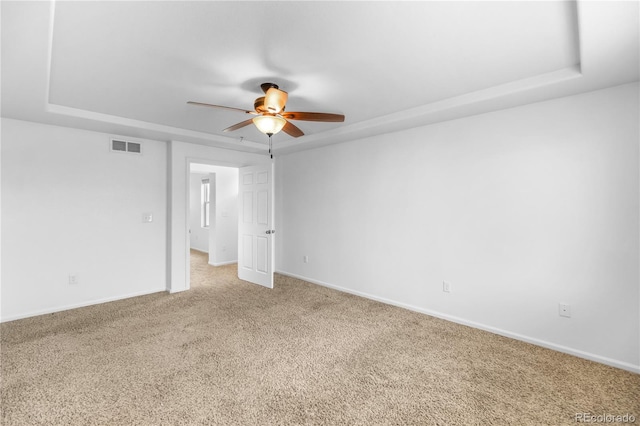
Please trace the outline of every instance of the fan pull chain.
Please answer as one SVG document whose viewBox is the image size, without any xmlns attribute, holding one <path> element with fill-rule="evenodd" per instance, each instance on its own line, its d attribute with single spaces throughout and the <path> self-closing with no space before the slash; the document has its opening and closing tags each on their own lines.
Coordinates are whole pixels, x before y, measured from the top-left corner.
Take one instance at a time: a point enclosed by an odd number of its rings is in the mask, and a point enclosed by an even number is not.
<svg viewBox="0 0 640 426">
<path fill-rule="evenodd" d="M 269 152 L 271 159 L 273 159 L 272 148 L 272 134 L 268 134 L 269 140 Z"/>
</svg>

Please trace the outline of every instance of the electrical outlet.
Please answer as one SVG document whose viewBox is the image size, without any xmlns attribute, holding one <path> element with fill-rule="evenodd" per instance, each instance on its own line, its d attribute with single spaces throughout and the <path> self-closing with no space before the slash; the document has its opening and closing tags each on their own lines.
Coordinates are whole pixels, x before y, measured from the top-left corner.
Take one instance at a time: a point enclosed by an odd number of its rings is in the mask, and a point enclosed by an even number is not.
<svg viewBox="0 0 640 426">
<path fill-rule="evenodd" d="M 559 315 L 563 317 L 570 318 L 571 318 L 571 306 L 568 304 L 563 303 L 559 303 Z"/>
<path fill-rule="evenodd" d="M 445 281 L 443 281 L 443 289 L 442 287 L 443 292 L 451 293 L 451 284 L 449 282 Z"/>
<path fill-rule="evenodd" d="M 303 257 L 303 261 L 304 263 L 308 263 L 309 259 L 307 255 L 304 255 Z"/>
<path fill-rule="evenodd" d="M 153 214 L 150 212 L 146 212 L 142 214 L 142 222 L 145 223 L 152 223 L 153 221 Z"/>
<path fill-rule="evenodd" d="M 69 285 L 77 285 L 78 283 L 78 278 L 76 274 L 69 274 Z"/>
</svg>

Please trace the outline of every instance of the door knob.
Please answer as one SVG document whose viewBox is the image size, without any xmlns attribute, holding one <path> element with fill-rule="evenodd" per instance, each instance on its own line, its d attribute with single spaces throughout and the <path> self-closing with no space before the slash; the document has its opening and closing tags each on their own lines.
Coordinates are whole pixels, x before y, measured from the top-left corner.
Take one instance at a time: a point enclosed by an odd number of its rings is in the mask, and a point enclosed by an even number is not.
<svg viewBox="0 0 640 426">
<path fill-rule="evenodd" d="M 267 229 L 266 234 L 275 234 L 275 230 L 268 230 Z"/>
</svg>

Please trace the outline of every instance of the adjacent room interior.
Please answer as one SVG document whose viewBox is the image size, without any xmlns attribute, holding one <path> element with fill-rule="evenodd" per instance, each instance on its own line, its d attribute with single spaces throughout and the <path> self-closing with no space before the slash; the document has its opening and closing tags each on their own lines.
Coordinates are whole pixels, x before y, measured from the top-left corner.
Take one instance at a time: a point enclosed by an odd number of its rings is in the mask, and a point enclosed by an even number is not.
<svg viewBox="0 0 640 426">
<path fill-rule="evenodd" d="M 237 263 L 238 233 L 238 169 L 236 168 L 197 163 L 190 163 L 189 198 L 189 226 L 190 250 L 195 250 L 208 255 L 208 265 L 219 266 Z"/>
<path fill-rule="evenodd" d="M 390 424 L 566 424 L 594 420 L 586 414 L 640 418 L 640 31 L 638 2 L 577 0 L 538 2 L 198 2 L 122 2 L 6 1 L 0 2 L 2 57 L 0 314 L 3 424 Z"/>
</svg>

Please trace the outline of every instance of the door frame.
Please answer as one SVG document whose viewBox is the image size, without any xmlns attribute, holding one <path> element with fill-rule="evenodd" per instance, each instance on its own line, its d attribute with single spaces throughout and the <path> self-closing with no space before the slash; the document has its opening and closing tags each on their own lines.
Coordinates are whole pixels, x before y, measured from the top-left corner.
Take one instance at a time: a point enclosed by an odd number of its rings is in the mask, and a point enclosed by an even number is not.
<svg viewBox="0 0 640 426">
<path fill-rule="evenodd" d="M 167 171 L 166 175 L 167 195 L 167 236 L 165 248 L 167 255 L 165 279 L 166 289 L 169 293 L 176 293 L 190 289 L 190 273 L 187 261 L 190 257 L 189 252 L 188 220 L 186 215 L 188 210 L 187 199 L 188 179 L 191 163 L 199 163 L 238 168 L 251 165 L 269 163 L 273 161 L 261 149 L 259 153 L 253 152 L 243 152 L 229 149 L 225 149 L 175 140 L 170 140 L 167 147 Z"/>
<path fill-rule="evenodd" d="M 176 289 L 174 285 L 169 285 L 168 290 L 171 293 L 190 290 L 190 237 L 189 233 L 190 221 L 190 182 L 191 164 L 200 164 L 214 166 L 234 168 L 239 169 L 249 166 L 264 164 L 259 162 L 228 162 L 187 156 L 185 159 L 185 176 L 184 174 L 185 183 L 184 192 L 185 190 L 184 216 L 185 220 L 182 224 L 185 236 L 185 246 L 184 259 L 185 263 L 184 288 Z M 271 162 L 272 166 L 272 178 L 275 178 L 275 162 Z M 273 214 L 273 223 L 275 227 L 275 198 L 272 210 Z M 275 246 L 272 251 L 273 263 L 275 266 Z M 274 195 L 275 193 L 275 181 L 274 183 Z"/>
</svg>

